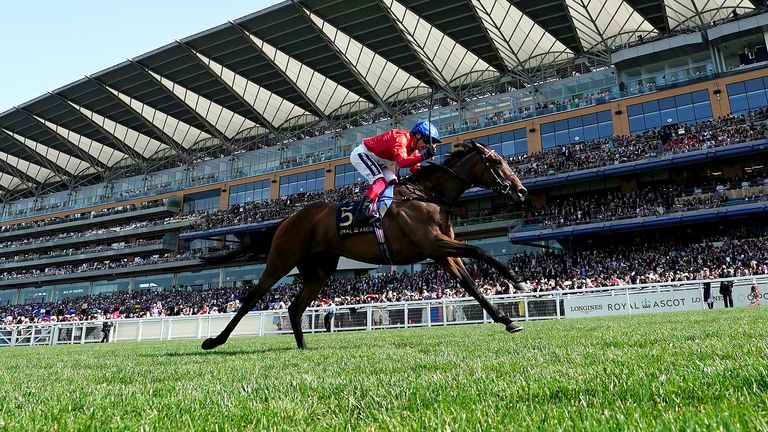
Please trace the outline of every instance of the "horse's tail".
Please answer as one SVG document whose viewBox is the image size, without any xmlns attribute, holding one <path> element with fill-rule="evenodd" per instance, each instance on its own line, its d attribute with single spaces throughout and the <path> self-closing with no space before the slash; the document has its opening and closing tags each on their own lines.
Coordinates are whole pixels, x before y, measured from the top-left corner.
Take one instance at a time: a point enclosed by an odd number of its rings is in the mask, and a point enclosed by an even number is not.
<svg viewBox="0 0 768 432">
<path fill-rule="evenodd" d="M 240 241 L 240 246 L 235 249 L 222 254 L 214 254 L 200 257 L 201 260 L 208 264 L 221 264 L 235 261 L 264 262 L 272 244 L 275 234 L 277 230 L 284 220 L 280 220 L 247 232 L 234 234 Z"/>
</svg>

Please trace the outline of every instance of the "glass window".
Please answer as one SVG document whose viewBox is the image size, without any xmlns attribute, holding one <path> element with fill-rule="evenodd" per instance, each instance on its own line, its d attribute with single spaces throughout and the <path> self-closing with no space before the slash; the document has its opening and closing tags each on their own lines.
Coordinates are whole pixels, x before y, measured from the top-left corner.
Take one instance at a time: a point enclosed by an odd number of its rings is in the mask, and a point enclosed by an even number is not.
<svg viewBox="0 0 768 432">
<path fill-rule="evenodd" d="M 661 126 L 661 119 L 659 111 L 655 111 L 644 115 L 645 124 L 646 128 L 657 128 Z"/>
<path fill-rule="evenodd" d="M 191 272 L 179 273 L 177 276 L 177 289 L 190 290 L 194 291 L 195 290 L 214 289 L 219 288 L 220 272 L 217 268 L 213 270 L 207 270 L 196 272 Z"/>
<path fill-rule="evenodd" d="M 575 142 L 612 136 L 613 134 L 613 125 L 610 111 L 603 111 L 593 114 L 589 114 L 555 122 L 541 125 L 541 137 L 543 149 L 551 148 L 556 146 L 565 145 Z M 554 130 L 554 133 L 545 133 L 544 130 Z M 566 129 L 560 129 L 565 125 Z M 545 127 L 552 124 L 552 127 Z"/>
<path fill-rule="evenodd" d="M 639 116 L 635 117 L 630 117 L 629 119 L 629 123 L 630 131 L 633 132 L 641 131 L 646 130 L 644 118 L 643 116 Z M 693 113 L 691 108 L 691 110 L 691 116 Z"/>
<path fill-rule="evenodd" d="M 221 193 L 219 189 L 214 189 L 212 190 L 204 191 L 185 195 L 183 199 L 183 212 L 208 211 L 215 211 L 219 209 L 220 199 Z"/>
<path fill-rule="evenodd" d="M 269 193 L 271 184 L 269 179 L 268 179 L 232 186 L 229 192 L 229 199 L 228 204 L 231 206 L 236 204 L 240 204 L 252 202 L 263 201 L 269 199 Z"/>
<path fill-rule="evenodd" d="M 753 110 L 768 105 L 768 101 L 766 99 L 766 94 L 765 90 L 761 90 L 753 92 L 747 93 L 747 98 L 750 109 Z"/>
<path fill-rule="evenodd" d="M 12 304 L 16 304 L 17 290 L 15 289 L 0 290 L 0 306 L 4 306 Z"/>
<path fill-rule="evenodd" d="M 104 293 L 121 292 L 128 292 L 130 284 L 130 279 L 116 279 L 118 280 L 106 281 L 96 281 L 94 284 L 93 295 L 96 295 Z"/>
<path fill-rule="evenodd" d="M 320 191 L 324 189 L 324 179 L 325 173 L 323 169 L 320 169 L 296 174 L 288 175 L 280 177 L 280 196 L 282 197 L 298 193 L 315 192 Z"/>
<path fill-rule="evenodd" d="M 34 288 L 25 288 L 21 289 L 20 294 L 19 302 L 22 304 L 40 304 L 52 301 L 51 298 L 51 288 L 49 285 L 48 287 Z"/>
<path fill-rule="evenodd" d="M 542 149 L 545 149 L 552 148 L 556 146 L 555 141 L 555 137 L 553 133 L 549 133 L 551 134 L 542 134 L 541 138 L 542 144 Z"/>
<path fill-rule="evenodd" d="M 69 298 L 86 296 L 90 294 L 89 293 L 91 282 L 82 282 L 80 283 L 73 283 L 64 285 L 60 285 L 54 286 L 54 296 L 53 301 L 58 302 Z"/>
<path fill-rule="evenodd" d="M 647 114 L 647 113 L 654 112 L 658 111 L 659 109 L 658 101 L 650 101 L 642 104 L 642 106 L 643 112 Z"/>
<path fill-rule="evenodd" d="M 764 89 L 763 80 L 760 78 L 756 79 L 749 80 L 744 82 L 744 86 L 745 90 L 747 93 L 752 92 L 758 90 L 762 90 Z"/>
<path fill-rule="evenodd" d="M 642 106 L 641 104 L 637 104 L 635 105 L 631 105 L 627 107 L 627 113 L 629 117 L 633 117 L 635 116 L 642 115 L 643 111 Z"/>
<path fill-rule="evenodd" d="M 731 105 L 731 112 L 734 114 L 743 114 L 749 111 L 749 102 L 747 102 L 747 95 L 743 93 L 740 94 L 730 95 L 729 94 L 728 99 Z"/>
<path fill-rule="evenodd" d="M 613 136 L 613 127 L 612 123 L 600 123 L 598 126 L 598 134 L 599 134 L 598 138 L 605 138 Z"/>
<path fill-rule="evenodd" d="M 744 82 L 737 82 L 739 83 L 728 84 L 726 88 L 729 95 L 729 96 L 734 95 L 742 94 L 746 92 Z"/>
<path fill-rule="evenodd" d="M 346 163 L 335 167 L 335 180 L 334 187 L 337 188 L 365 181 L 365 179 L 350 163 Z"/>
<path fill-rule="evenodd" d="M 528 146 L 527 139 L 524 140 L 521 140 L 515 141 L 514 146 L 514 155 L 528 154 Z"/>
<path fill-rule="evenodd" d="M 688 93 L 658 100 L 630 106 L 627 109 L 629 113 L 643 113 L 629 116 L 630 133 L 635 133 L 654 128 L 681 123 L 690 123 L 696 121 L 712 119 L 711 107 L 707 90 L 702 90 L 696 92 Z"/>
<path fill-rule="evenodd" d="M 593 140 L 598 139 L 599 135 L 599 132 L 598 125 L 594 124 L 593 125 L 585 126 L 584 129 L 583 140 Z"/>
<path fill-rule="evenodd" d="M 662 110 L 660 114 L 662 125 L 670 125 L 678 123 L 677 110 L 674 108 L 670 109 Z"/>
<path fill-rule="evenodd" d="M 172 290 L 176 288 L 174 284 L 172 275 L 168 274 L 164 275 L 159 275 L 134 278 L 132 291 L 137 292 L 155 292 Z"/>
<path fill-rule="evenodd" d="M 677 118 L 679 123 L 687 124 L 695 121 L 695 117 L 693 107 L 690 105 L 684 106 L 677 109 Z"/>
<path fill-rule="evenodd" d="M 583 116 L 582 117 L 584 126 L 590 125 L 597 124 L 598 120 L 597 119 L 597 115 L 595 114 L 588 114 Z"/>
<path fill-rule="evenodd" d="M 701 90 L 699 91 L 691 93 L 693 101 L 694 104 L 702 102 L 706 102 L 709 103 L 709 98 L 708 94 L 706 90 Z"/>
<path fill-rule="evenodd" d="M 582 120 L 581 116 L 577 117 L 576 117 L 568 119 L 568 128 L 570 129 L 579 128 L 583 126 Z"/>
<path fill-rule="evenodd" d="M 262 263 L 257 265 L 253 265 L 236 267 L 223 268 L 224 276 L 224 281 L 223 285 L 227 287 L 241 286 L 243 281 L 249 280 L 256 282 L 261 276 L 265 267 Z"/>
<path fill-rule="evenodd" d="M 712 119 L 712 113 L 710 104 L 706 103 L 694 104 L 694 111 L 697 121 Z"/>
<path fill-rule="evenodd" d="M 568 130 L 564 130 L 566 131 L 559 131 L 555 133 L 555 140 L 558 146 L 559 145 L 566 145 L 570 143 L 570 135 Z"/>
<path fill-rule="evenodd" d="M 524 128 L 520 128 L 513 131 L 509 131 L 501 133 L 493 134 L 475 138 L 476 141 L 487 146 L 498 153 L 507 156 L 511 156 L 519 154 L 519 149 L 526 149 L 522 152 L 527 154 L 527 135 Z M 450 146 L 438 146 L 438 154 L 440 151 L 440 147 L 450 148 Z"/>
<path fill-rule="evenodd" d="M 663 111 L 675 107 L 675 102 L 674 97 L 669 97 L 671 98 L 665 98 L 661 99 L 658 101 L 659 105 L 659 109 Z"/>
</svg>

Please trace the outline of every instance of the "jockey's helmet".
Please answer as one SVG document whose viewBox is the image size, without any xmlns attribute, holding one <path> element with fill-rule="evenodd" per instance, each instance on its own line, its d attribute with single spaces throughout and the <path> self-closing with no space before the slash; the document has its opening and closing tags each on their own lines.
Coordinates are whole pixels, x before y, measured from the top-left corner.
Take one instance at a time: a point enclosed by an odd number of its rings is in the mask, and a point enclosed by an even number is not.
<svg viewBox="0 0 768 432">
<path fill-rule="evenodd" d="M 411 130 L 412 135 L 413 134 L 419 133 L 423 136 L 430 139 L 431 143 L 440 143 L 440 135 L 438 130 L 432 123 L 425 121 L 420 121 L 415 124 Z"/>
</svg>

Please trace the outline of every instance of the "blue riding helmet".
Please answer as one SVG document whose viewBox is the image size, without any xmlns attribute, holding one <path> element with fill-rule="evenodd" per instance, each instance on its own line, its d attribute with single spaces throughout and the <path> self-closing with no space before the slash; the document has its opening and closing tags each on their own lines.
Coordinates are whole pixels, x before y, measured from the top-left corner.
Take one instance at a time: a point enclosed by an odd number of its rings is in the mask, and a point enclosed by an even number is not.
<svg viewBox="0 0 768 432">
<path fill-rule="evenodd" d="M 425 121 L 420 121 L 415 124 L 411 130 L 412 134 L 420 133 L 422 136 L 431 138 L 431 143 L 441 143 L 440 139 L 440 135 L 438 129 L 434 125 L 429 122 Z"/>
</svg>

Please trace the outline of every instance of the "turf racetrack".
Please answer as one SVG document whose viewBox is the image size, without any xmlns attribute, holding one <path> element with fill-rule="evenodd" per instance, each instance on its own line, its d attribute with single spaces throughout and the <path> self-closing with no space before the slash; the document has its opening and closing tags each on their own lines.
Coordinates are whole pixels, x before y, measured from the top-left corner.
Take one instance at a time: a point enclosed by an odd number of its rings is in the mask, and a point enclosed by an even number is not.
<svg viewBox="0 0 768 432">
<path fill-rule="evenodd" d="M 428 431 L 597 430 L 768 430 L 768 308 L 526 323 L 526 331 L 511 336 L 498 324 L 308 335 L 308 351 L 295 350 L 292 336 L 232 338 L 227 344 L 211 352 L 200 351 L 198 340 L 41 347 L 0 348 L 0 430 L 22 431 L 53 430 L 203 430 L 424 430 Z"/>
</svg>

